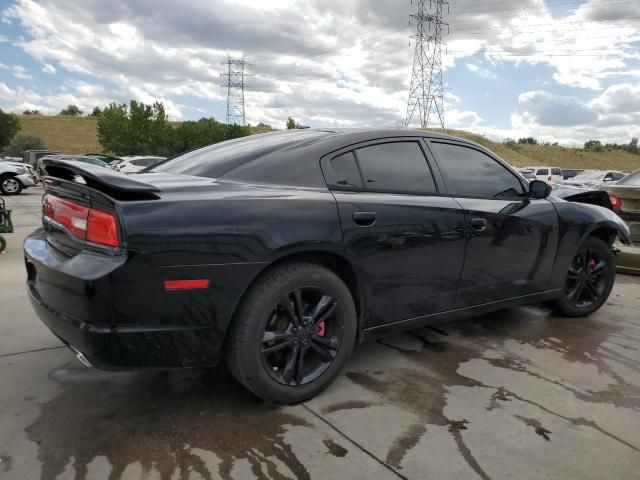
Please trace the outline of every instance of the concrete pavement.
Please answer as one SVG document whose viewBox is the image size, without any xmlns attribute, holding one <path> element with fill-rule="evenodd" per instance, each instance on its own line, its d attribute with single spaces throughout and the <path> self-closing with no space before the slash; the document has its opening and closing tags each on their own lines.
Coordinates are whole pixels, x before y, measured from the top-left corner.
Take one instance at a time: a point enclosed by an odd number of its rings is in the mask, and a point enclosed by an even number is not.
<svg viewBox="0 0 640 480">
<path fill-rule="evenodd" d="M 0 479 L 95 479 L 340 478 L 529 479 L 548 478 L 581 479 L 637 479 L 640 468 L 640 279 L 619 275 L 613 295 L 602 310 L 588 319 L 553 318 L 543 307 L 524 307 L 407 333 L 358 347 L 338 381 L 318 398 L 298 406 L 282 408 L 265 405 L 238 386 L 223 369 L 162 372 L 110 373 L 84 368 L 37 319 L 29 306 L 23 284 L 26 276 L 20 248 L 23 237 L 40 223 L 40 191 L 31 189 L 7 200 L 13 210 L 17 233 L 7 236 L 10 250 L 0 257 Z"/>
</svg>

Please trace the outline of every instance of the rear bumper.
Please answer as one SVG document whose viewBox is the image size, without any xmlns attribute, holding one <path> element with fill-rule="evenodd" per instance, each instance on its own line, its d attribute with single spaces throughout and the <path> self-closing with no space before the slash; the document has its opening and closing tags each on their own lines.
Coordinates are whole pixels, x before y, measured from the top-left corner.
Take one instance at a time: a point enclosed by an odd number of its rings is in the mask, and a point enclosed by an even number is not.
<svg viewBox="0 0 640 480">
<path fill-rule="evenodd" d="M 65 315 L 44 304 L 30 285 L 27 285 L 30 301 L 37 315 L 56 337 L 73 350 L 76 355 L 81 354 L 92 366 L 107 370 L 120 370 L 144 368 L 164 368 L 213 366 L 218 363 L 219 341 L 208 341 L 211 336 L 211 328 L 202 327 L 198 328 L 173 327 L 151 328 L 135 326 L 114 326 L 102 327 Z"/>
<path fill-rule="evenodd" d="M 24 175 L 19 175 L 15 177 L 21 182 L 23 188 L 26 188 L 34 186 L 35 186 L 35 179 L 29 174 L 22 174 Z"/>
<path fill-rule="evenodd" d="M 617 256 L 617 270 L 622 273 L 640 275 L 640 245 L 636 244 L 632 245 L 625 245 L 620 242 L 616 242 L 615 247 L 619 252 Z"/>
<path fill-rule="evenodd" d="M 72 258 L 62 256 L 47 243 L 42 230 L 38 230 L 25 239 L 24 250 L 28 278 L 26 287 L 33 307 L 39 317 L 53 333 L 67 345 L 84 356 L 95 367 L 110 370 L 149 368 L 202 367 L 216 365 L 219 361 L 226 331 L 237 302 L 256 267 L 237 265 L 174 267 L 150 267 L 133 251 L 120 256 L 108 256 L 84 251 Z M 165 292 L 162 281 L 177 278 L 215 278 L 217 283 L 206 290 L 178 292 Z M 239 281 L 238 277 L 246 277 L 246 281 Z"/>
</svg>

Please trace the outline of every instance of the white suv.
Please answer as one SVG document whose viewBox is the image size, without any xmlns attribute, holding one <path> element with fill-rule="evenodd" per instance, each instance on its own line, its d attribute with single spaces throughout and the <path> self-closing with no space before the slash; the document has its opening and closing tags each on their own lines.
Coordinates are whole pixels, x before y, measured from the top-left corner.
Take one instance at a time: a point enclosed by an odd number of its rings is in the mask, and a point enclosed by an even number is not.
<svg viewBox="0 0 640 480">
<path fill-rule="evenodd" d="M 563 182 L 563 173 L 561 169 L 556 167 L 528 167 L 527 170 L 531 170 L 535 176 L 537 180 L 543 181 L 549 184 L 554 183 L 558 184 Z"/>
<path fill-rule="evenodd" d="M 4 195 L 17 195 L 24 189 L 35 185 L 36 183 L 30 166 L 17 162 L 0 160 L 0 193 Z"/>
</svg>

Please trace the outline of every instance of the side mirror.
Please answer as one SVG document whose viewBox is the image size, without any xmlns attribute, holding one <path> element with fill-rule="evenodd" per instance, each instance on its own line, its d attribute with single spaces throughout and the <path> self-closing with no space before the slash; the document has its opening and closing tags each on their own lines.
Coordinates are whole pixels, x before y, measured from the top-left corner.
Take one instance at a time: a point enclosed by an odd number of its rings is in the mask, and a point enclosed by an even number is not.
<svg viewBox="0 0 640 480">
<path fill-rule="evenodd" d="M 532 180 L 529 185 L 529 194 L 531 198 L 538 199 L 543 199 L 547 198 L 550 194 L 552 190 L 552 186 L 545 182 L 537 180 Z"/>
</svg>

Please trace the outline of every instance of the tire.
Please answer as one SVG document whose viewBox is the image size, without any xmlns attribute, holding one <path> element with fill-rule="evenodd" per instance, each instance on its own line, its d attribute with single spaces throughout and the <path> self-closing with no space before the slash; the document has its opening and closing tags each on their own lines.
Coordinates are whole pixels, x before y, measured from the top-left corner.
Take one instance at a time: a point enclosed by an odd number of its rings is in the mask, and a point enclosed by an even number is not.
<svg viewBox="0 0 640 480">
<path fill-rule="evenodd" d="M 341 279 L 331 271 L 319 265 L 295 262 L 279 265 L 266 272 L 251 286 L 234 316 L 227 343 L 226 362 L 231 373 L 239 382 L 256 395 L 269 402 L 280 404 L 291 404 L 301 402 L 317 395 L 330 385 L 340 372 L 352 351 L 356 339 L 357 323 L 355 307 L 350 291 Z M 302 357 L 301 368 L 293 364 Z"/>
<path fill-rule="evenodd" d="M 0 254 L 4 253 L 4 252 L 6 248 L 6 239 L 5 241 L 4 237 L 0 236 Z"/>
<path fill-rule="evenodd" d="M 587 237 L 577 250 L 564 283 L 560 297 L 546 303 L 556 312 L 569 317 L 581 317 L 589 315 L 601 308 L 608 298 L 614 285 L 616 272 L 614 252 L 609 244 L 596 237 Z"/>
<path fill-rule="evenodd" d="M 22 191 L 23 187 L 20 181 L 12 175 L 7 175 L 0 178 L 0 192 L 5 195 L 17 195 Z"/>
</svg>

